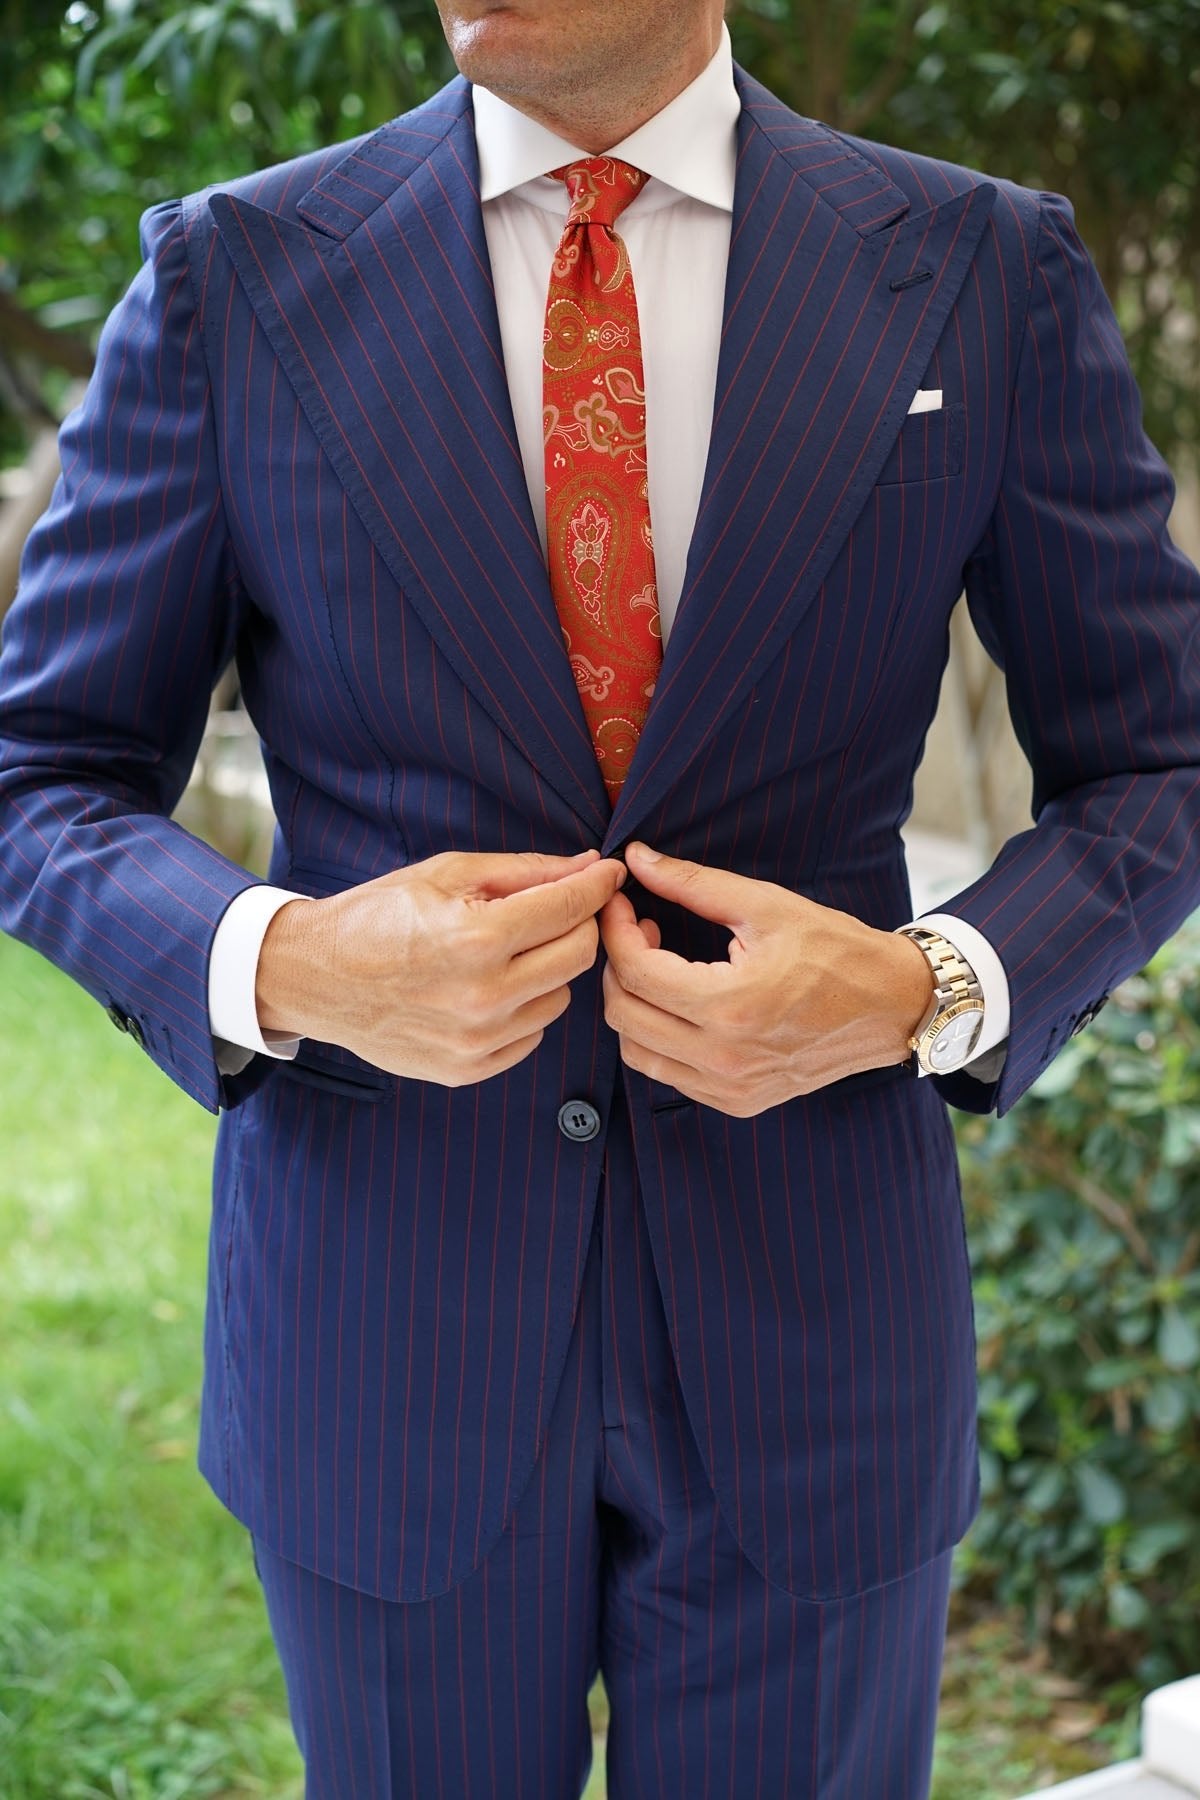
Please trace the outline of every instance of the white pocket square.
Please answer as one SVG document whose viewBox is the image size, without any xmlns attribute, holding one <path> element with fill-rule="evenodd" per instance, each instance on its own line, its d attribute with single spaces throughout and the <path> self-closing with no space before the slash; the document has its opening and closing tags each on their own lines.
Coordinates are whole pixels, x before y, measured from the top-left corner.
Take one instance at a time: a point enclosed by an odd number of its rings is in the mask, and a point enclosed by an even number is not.
<svg viewBox="0 0 1200 1800">
<path fill-rule="evenodd" d="M 932 389 L 930 390 L 918 390 L 908 410 L 910 415 L 926 412 L 941 410 L 943 405 L 943 389 Z"/>
</svg>

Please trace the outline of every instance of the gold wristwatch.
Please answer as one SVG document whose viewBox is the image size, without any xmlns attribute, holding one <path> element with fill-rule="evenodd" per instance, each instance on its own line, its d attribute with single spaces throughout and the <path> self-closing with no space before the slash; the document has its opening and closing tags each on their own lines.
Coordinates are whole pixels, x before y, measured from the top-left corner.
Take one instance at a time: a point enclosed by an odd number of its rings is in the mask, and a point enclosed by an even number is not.
<svg viewBox="0 0 1200 1800">
<path fill-rule="evenodd" d="M 920 1074 L 946 1074 L 961 1068 L 970 1058 L 981 1031 L 984 1017 L 983 989 L 974 971 L 955 947 L 935 930 L 917 924 L 900 928 L 898 934 L 910 937 L 926 957 L 934 976 L 935 991 L 929 1010 L 908 1042 Z"/>
</svg>

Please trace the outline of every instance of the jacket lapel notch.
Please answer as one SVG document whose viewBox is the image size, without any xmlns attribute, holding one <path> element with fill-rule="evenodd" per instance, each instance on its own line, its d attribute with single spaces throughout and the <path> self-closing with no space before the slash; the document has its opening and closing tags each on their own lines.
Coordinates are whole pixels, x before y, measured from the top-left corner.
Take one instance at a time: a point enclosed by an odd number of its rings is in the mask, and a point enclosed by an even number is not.
<svg viewBox="0 0 1200 1800">
<path fill-rule="evenodd" d="M 296 203 L 297 216 L 316 231 L 337 241 L 350 236 L 380 205 L 384 204 L 459 123 L 469 104 L 469 86 L 460 76 L 431 100 L 414 112 L 386 123 L 370 136 L 359 140 Z"/>
<path fill-rule="evenodd" d="M 910 209 L 910 199 L 878 166 L 832 129 L 795 113 L 739 68 L 735 71 L 745 127 L 761 132 L 763 138 L 820 200 L 862 238 L 887 229 Z"/>
</svg>

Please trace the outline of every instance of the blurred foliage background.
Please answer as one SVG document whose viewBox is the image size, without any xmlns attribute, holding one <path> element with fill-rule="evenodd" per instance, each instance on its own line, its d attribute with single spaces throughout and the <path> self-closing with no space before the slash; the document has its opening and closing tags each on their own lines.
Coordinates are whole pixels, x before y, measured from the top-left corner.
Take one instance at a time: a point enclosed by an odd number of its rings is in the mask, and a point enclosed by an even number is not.
<svg viewBox="0 0 1200 1800">
<path fill-rule="evenodd" d="M 1062 1053 L 1003 1120 L 956 1115 L 976 1309 L 983 1506 L 957 1560 L 959 1579 L 976 1593 L 1021 1606 L 1035 1636 L 1093 1684 L 1124 1683 L 1130 1694 L 1200 1670 L 1200 1195 L 1200 920 L 1198 914 Z"/>
<path fill-rule="evenodd" d="M 10 1429 L 0 1437 L 0 1797 L 294 1793 L 296 1774 L 273 1657 L 238 1530 L 216 1509 L 192 1471 L 209 1124 L 120 1045 L 89 1001 L 16 946 L 0 945 L 6 1003 L 28 1008 L 0 1038 L 0 1262 L 12 1385 L 0 1398 Z M 1200 987 L 1195 931 L 1156 959 L 1005 1120 L 959 1122 L 979 1328 L 984 1511 L 959 1556 L 960 1603 L 944 1692 L 937 1800 L 980 1800 L 1129 1751 L 1141 1691 L 1200 1664 Z M 20 463 L 90 368 L 96 331 L 137 264 L 137 216 L 155 202 L 369 129 L 429 95 L 453 73 L 432 0 L 209 0 L 0 0 L 0 466 Z M 1121 317 L 1155 441 L 1173 462 L 1195 464 L 1200 427 L 1200 0 L 733 0 L 728 13 L 738 61 L 799 110 L 833 125 L 1067 194 Z M 86 1106 L 67 1112 L 60 1070 L 87 1067 Z M 124 1120 L 123 1148 L 98 1132 L 100 1118 Z M 1029 1641 L 1013 1638 L 1008 1604 L 1029 1620 Z M 46 1060 L 29 1054 L 40 1025 Z"/>
<path fill-rule="evenodd" d="M 147 205 L 373 127 L 432 93 L 453 71 L 432 0 L 216 0 L 184 5 L 154 0 L 0 0 L 0 462 L 18 460 L 33 428 L 59 410 L 65 383 L 89 370 L 93 335 L 136 264 L 136 218 Z M 798 110 L 836 126 L 1067 193 L 1122 318 L 1155 440 L 1170 460 L 1200 439 L 1200 356 L 1196 328 L 1200 283 L 1200 0 L 823 0 L 731 0 L 729 17 L 737 59 Z"/>
</svg>

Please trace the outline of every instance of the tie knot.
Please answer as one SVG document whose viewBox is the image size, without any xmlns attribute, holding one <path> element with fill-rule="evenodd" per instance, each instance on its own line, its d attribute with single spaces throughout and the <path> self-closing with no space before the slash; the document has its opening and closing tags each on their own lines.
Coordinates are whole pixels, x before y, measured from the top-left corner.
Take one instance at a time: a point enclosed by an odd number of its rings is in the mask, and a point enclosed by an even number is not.
<svg viewBox="0 0 1200 1800">
<path fill-rule="evenodd" d="M 646 173 L 616 158 L 599 156 L 588 158 L 551 171 L 552 178 L 565 180 L 571 204 L 567 225 L 596 224 L 612 229 L 620 215 L 650 179 Z"/>
</svg>

